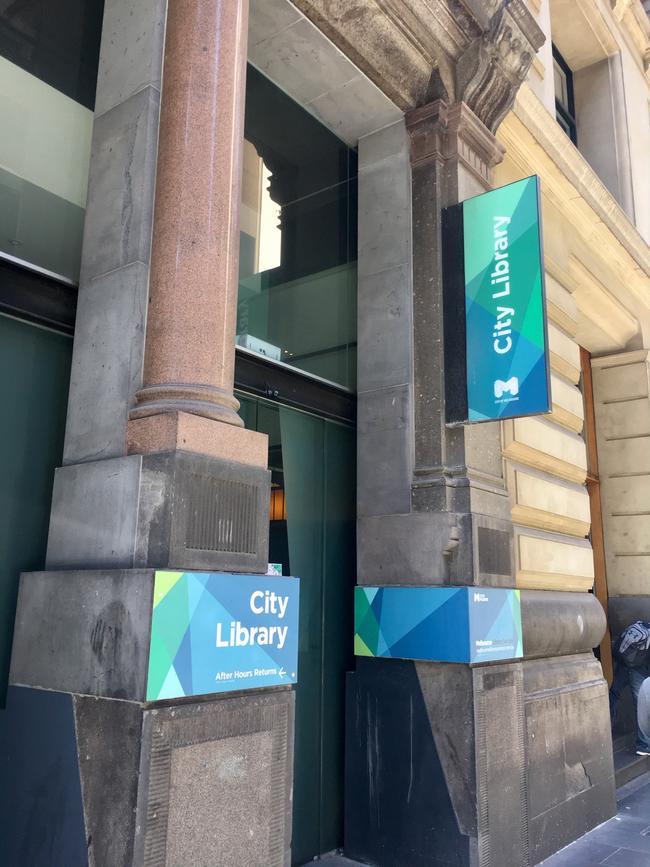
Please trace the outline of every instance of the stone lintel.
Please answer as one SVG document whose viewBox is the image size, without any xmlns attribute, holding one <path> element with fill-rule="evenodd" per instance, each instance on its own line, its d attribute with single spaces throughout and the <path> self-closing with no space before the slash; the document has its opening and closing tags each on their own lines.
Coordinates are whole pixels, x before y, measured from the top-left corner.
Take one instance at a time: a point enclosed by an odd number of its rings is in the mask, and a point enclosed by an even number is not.
<svg viewBox="0 0 650 867">
<path fill-rule="evenodd" d="M 597 369 L 605 369 L 643 363 L 650 363 L 650 349 L 640 349 L 634 351 L 615 353 L 591 358 L 591 367 Z"/>
<path fill-rule="evenodd" d="M 240 428 L 223 422 L 186 412 L 170 412 L 129 420 L 126 433 L 126 454 L 147 454 L 179 450 L 201 454 L 222 460 L 236 462 L 265 469 L 267 465 L 267 435 Z"/>
<path fill-rule="evenodd" d="M 507 4 L 496 0 L 438 0 L 434 3 L 423 0 L 367 0 L 355 3 L 353 13 L 347 0 L 296 0 L 295 5 L 398 106 L 407 111 L 441 96 L 450 102 L 466 101 L 493 131 L 510 107 L 520 84 L 525 78 L 534 56 L 544 41 L 544 34 L 523 0 L 511 0 Z"/>
</svg>

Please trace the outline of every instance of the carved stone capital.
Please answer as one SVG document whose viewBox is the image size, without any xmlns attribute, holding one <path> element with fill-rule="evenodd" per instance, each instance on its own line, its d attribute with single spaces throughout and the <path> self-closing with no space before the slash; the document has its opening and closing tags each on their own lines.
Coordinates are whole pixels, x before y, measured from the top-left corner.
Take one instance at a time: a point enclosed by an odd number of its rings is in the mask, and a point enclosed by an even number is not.
<svg viewBox="0 0 650 867">
<path fill-rule="evenodd" d="M 448 104 L 443 100 L 436 100 L 430 104 L 414 110 L 407 115 L 407 125 L 411 138 L 411 162 L 415 166 L 434 159 L 443 162 L 458 160 L 483 182 L 489 182 L 489 170 L 502 160 L 504 152 L 503 148 L 494 136 L 465 103 Z"/>
<path fill-rule="evenodd" d="M 517 92 L 527 74 L 536 53 L 544 42 L 544 35 L 522 0 L 511 0 L 504 4 L 494 16 L 487 31 L 479 38 L 468 46 L 456 66 L 456 100 L 466 102 L 489 130 L 494 132 L 513 104 Z"/>
</svg>

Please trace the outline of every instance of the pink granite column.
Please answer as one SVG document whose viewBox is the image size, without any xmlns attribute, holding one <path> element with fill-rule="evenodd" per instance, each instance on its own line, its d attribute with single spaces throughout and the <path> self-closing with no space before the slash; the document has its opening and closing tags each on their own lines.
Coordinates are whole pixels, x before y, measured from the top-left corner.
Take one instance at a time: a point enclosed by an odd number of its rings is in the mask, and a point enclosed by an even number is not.
<svg viewBox="0 0 650 867">
<path fill-rule="evenodd" d="M 233 394 L 239 239 L 239 220 L 247 40 L 248 0 L 170 0 L 167 20 L 147 326 L 143 386 L 136 395 L 136 405 L 131 411 L 127 441 L 160 441 L 159 430 L 175 418 L 187 414 L 239 426 L 238 403 Z"/>
</svg>

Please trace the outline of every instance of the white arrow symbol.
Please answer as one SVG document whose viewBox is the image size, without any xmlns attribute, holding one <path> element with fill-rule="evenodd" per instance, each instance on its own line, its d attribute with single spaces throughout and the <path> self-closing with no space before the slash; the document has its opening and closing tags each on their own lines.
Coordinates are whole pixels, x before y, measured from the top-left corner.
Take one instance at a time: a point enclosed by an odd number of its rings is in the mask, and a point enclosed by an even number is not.
<svg viewBox="0 0 650 867">
<path fill-rule="evenodd" d="M 285 672 L 284 668 L 281 668 L 279 672 L 279 675 L 282 679 L 286 674 L 286 670 Z"/>
</svg>

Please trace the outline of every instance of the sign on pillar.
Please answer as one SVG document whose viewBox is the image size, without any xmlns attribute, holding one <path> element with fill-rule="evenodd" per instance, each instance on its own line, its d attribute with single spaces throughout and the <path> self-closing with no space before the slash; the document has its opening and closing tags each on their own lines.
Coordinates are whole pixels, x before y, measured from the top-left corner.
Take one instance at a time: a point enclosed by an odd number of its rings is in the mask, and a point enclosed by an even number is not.
<svg viewBox="0 0 650 867">
<path fill-rule="evenodd" d="M 291 577 L 176 571 L 156 571 L 154 582 L 153 605 L 146 698 L 151 701 L 297 683 L 299 596 L 299 579 Z"/>
<path fill-rule="evenodd" d="M 409 659 L 461 663 L 484 663 L 519 659 L 523 657 L 523 647 L 520 590 L 484 587 L 380 587 L 356 586 L 355 591 L 355 655 L 362 656 Z"/>
<path fill-rule="evenodd" d="M 452 424 L 482 422 L 551 412 L 551 400 L 540 209 L 539 179 L 533 176 L 467 200 L 445 210 L 443 219 L 444 233 L 444 295 L 445 363 L 447 422 Z"/>
</svg>

